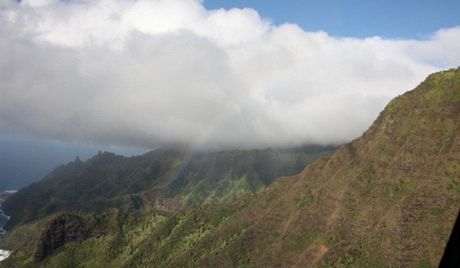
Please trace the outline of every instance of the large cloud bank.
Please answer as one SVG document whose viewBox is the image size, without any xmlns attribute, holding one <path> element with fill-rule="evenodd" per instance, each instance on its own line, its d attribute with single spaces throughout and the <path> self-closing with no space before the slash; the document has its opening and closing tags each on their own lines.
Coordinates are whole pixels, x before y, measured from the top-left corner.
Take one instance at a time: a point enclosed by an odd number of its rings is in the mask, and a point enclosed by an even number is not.
<svg viewBox="0 0 460 268">
<path fill-rule="evenodd" d="M 149 147 L 178 144 L 230 147 L 280 145 L 307 143 L 338 143 L 357 137 L 369 126 L 390 99 L 414 87 L 430 72 L 460 64 L 460 27 L 440 30 L 423 40 L 390 40 L 374 37 L 362 39 L 333 37 L 324 32 L 306 32 L 294 24 L 273 25 L 252 9 L 207 10 L 201 1 L 187 0 L 138 0 L 60 1 L 39 0 L 21 2 L 0 0 L 0 127 L 17 129 L 31 135 L 68 141 L 83 141 L 104 144 Z"/>
</svg>

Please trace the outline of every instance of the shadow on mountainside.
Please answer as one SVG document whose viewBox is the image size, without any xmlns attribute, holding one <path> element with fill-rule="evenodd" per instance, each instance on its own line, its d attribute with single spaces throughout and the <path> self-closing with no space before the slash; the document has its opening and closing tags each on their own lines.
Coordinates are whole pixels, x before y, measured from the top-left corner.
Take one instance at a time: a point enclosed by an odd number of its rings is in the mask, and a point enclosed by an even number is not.
<svg viewBox="0 0 460 268">
<path fill-rule="evenodd" d="M 452 267 L 452 268 L 456 267 L 460 267 L 460 210 L 450 236 L 441 261 L 439 267 L 443 268 L 446 267 Z"/>
</svg>

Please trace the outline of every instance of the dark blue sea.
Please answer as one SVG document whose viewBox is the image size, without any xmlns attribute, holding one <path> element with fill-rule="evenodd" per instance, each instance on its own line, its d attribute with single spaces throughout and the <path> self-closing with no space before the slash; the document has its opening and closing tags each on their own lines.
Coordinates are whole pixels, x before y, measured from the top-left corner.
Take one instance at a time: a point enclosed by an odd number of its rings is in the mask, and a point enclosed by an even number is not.
<svg viewBox="0 0 460 268">
<path fill-rule="evenodd" d="M 4 213 L 3 209 L 2 211 L 1 202 L 0 205 L 0 235 L 4 235 L 6 232 L 6 230 L 4 228 L 5 224 L 6 224 L 10 217 Z M 5 194 L 13 194 L 17 191 L 13 190 L 7 190 L 2 193 L 2 195 Z"/>
<path fill-rule="evenodd" d="M 6 233 L 6 232 L 3 228 L 8 220 L 9 220 L 9 217 L 8 216 L 4 214 L 3 209 L 2 211 L 0 207 L 0 235 L 2 235 Z"/>
<path fill-rule="evenodd" d="M 5 215 L 0 205 L 0 235 L 4 235 L 6 232 L 7 231 L 3 228 L 9 219 L 9 216 Z"/>
</svg>

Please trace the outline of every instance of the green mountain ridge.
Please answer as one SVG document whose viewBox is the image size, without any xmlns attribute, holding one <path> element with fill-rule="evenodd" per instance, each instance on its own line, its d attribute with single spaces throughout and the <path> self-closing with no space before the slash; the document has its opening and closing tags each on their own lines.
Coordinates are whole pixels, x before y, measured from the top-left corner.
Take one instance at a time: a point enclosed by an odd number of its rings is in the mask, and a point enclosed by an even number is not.
<svg viewBox="0 0 460 268">
<path fill-rule="evenodd" d="M 307 164 L 321 156 L 332 153 L 335 147 L 329 146 L 307 146 L 302 148 L 292 149 L 238 150 L 191 154 L 184 150 L 169 150 L 159 149 L 140 156 L 132 157 L 125 157 L 106 152 L 97 155 L 84 162 L 79 159 L 57 168 L 42 180 L 22 189 L 7 199 L 2 205 L 3 211 L 12 217 L 5 227 L 9 229 L 19 224 L 29 222 L 53 214 L 66 211 L 71 212 L 102 213 L 109 208 L 115 207 L 124 210 L 138 209 L 145 206 L 165 210 L 175 210 L 186 207 L 198 206 L 204 203 L 220 203 L 229 202 L 245 194 L 253 193 L 270 184 L 278 176 L 296 174 Z"/>
<path fill-rule="evenodd" d="M 254 195 L 244 195 L 230 202 L 219 204 L 208 204 L 174 212 L 159 211 L 152 207 L 145 207 L 131 212 L 116 209 L 99 216 L 90 216 L 80 228 L 84 230 L 97 218 L 100 225 L 106 228 L 103 233 L 81 239 L 67 239 L 57 247 L 48 247 L 47 255 L 37 259 L 34 254 L 52 241 L 58 239 L 67 228 L 56 227 L 48 223 L 52 216 L 27 224 L 18 225 L 8 233 L 0 246 L 14 250 L 12 256 L 0 264 L 3 267 L 183 267 L 434 267 L 438 265 L 460 206 L 460 68 L 432 74 L 415 89 L 392 100 L 369 129 L 359 138 L 339 148 L 333 155 L 324 157 L 303 169 L 299 174 L 278 179 Z M 40 237 L 36 242 L 30 241 L 30 237 Z M 56 232 L 61 235 L 48 237 Z"/>
</svg>

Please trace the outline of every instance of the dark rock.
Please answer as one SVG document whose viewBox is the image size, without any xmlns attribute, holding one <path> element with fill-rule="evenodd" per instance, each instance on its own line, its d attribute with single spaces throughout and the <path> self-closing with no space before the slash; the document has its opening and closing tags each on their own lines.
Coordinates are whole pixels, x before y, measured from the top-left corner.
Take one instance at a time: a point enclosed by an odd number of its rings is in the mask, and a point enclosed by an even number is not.
<svg viewBox="0 0 460 268">
<path fill-rule="evenodd" d="M 36 262 L 40 262 L 53 253 L 58 249 L 67 243 L 73 241 L 80 242 L 92 237 L 103 235 L 102 229 L 98 227 L 97 221 L 93 219 L 88 219 L 72 214 L 61 214 L 55 218 L 49 223 L 47 228 L 42 233 L 39 244 L 35 253 L 34 259 Z"/>
</svg>

